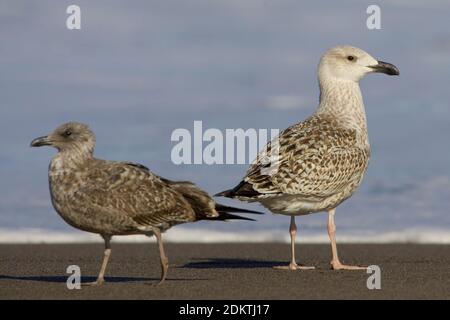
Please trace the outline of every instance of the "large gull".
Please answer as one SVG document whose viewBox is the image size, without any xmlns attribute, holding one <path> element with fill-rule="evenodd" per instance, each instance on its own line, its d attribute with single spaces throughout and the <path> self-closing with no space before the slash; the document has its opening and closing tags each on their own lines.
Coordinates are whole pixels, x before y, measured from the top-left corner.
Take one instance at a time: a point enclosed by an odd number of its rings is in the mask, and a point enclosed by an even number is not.
<svg viewBox="0 0 450 320">
<path fill-rule="evenodd" d="M 36 147 L 49 145 L 55 147 L 58 151 L 51 161 L 49 168 L 49 181 L 52 204 L 61 217 L 71 226 L 85 231 L 99 234 L 103 237 L 105 244 L 104 257 L 97 281 L 86 284 L 97 285 L 104 283 L 104 275 L 111 251 L 110 244 L 111 237 L 115 235 L 130 235 L 134 234 L 155 235 L 158 243 L 162 270 L 160 283 L 164 281 L 168 268 L 168 261 L 163 248 L 161 233 L 174 225 L 201 220 L 225 220 L 234 219 L 253 220 L 228 213 L 232 212 L 259 213 L 254 211 L 230 207 L 218 204 L 206 193 L 189 181 L 171 181 L 155 175 L 142 165 L 130 162 L 114 162 L 94 158 L 93 153 L 95 142 L 95 135 L 86 124 L 71 122 L 59 126 L 52 134 L 32 140 L 31 146 Z"/>
<path fill-rule="evenodd" d="M 216 195 L 252 202 L 259 202 L 273 213 L 292 216 L 289 230 L 291 239 L 291 263 L 277 268 L 294 270 L 314 268 L 297 264 L 295 257 L 295 240 L 297 228 L 295 222 L 295 216 L 324 211 L 328 211 L 328 233 L 330 238 L 332 251 L 331 267 L 336 270 L 343 269 L 355 270 L 364 268 L 356 266 L 345 265 L 340 262 L 338 255 L 335 236 L 336 229 L 334 219 L 336 207 L 351 196 L 361 183 L 369 162 L 370 150 L 364 104 L 359 85 L 359 81 L 368 73 L 379 72 L 391 75 L 400 75 L 395 65 L 377 60 L 361 49 L 349 46 L 340 46 L 330 49 L 322 56 L 318 68 L 318 77 L 320 89 L 320 101 L 317 110 L 311 117 L 284 130 L 279 136 L 269 143 L 252 164 L 243 180 L 235 188 L 221 192 Z M 267 162 L 268 157 L 273 160 Z"/>
</svg>

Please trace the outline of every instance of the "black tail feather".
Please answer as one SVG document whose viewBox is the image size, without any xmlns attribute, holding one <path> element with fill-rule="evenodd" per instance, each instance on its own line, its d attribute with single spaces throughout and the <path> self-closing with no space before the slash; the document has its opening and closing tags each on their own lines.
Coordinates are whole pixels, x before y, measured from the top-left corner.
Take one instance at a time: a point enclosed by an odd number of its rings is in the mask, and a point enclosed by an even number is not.
<svg viewBox="0 0 450 320">
<path fill-rule="evenodd" d="M 225 190 L 214 195 L 214 197 L 221 197 L 219 196 L 226 197 L 232 197 L 233 193 L 233 189 L 227 189 L 229 190 Z"/>
<path fill-rule="evenodd" d="M 255 190 L 251 184 L 243 180 L 238 184 L 238 185 L 231 189 L 225 190 L 214 195 L 217 196 L 221 196 L 231 198 L 241 197 L 244 198 L 256 198 L 262 195 L 262 194 Z"/>
<path fill-rule="evenodd" d="M 215 209 L 219 214 L 219 216 L 215 217 L 205 217 L 202 219 L 209 220 L 223 221 L 230 220 L 241 220 L 256 221 L 253 219 L 244 217 L 237 215 L 231 214 L 230 212 L 250 213 L 251 214 L 263 214 L 263 212 L 260 212 L 252 210 L 238 208 L 224 205 L 216 203 Z"/>
<path fill-rule="evenodd" d="M 256 221 L 256 220 L 249 218 L 244 217 L 228 213 L 228 212 L 219 211 L 219 216 L 215 217 L 205 217 L 204 220 L 217 221 L 237 220 L 243 220 L 252 221 Z"/>
<path fill-rule="evenodd" d="M 221 212 L 238 212 L 242 213 L 259 214 L 263 214 L 265 213 L 257 211 L 245 209 L 235 207 L 227 206 L 220 204 L 216 203 L 216 208 L 215 206 L 216 211 Z"/>
</svg>

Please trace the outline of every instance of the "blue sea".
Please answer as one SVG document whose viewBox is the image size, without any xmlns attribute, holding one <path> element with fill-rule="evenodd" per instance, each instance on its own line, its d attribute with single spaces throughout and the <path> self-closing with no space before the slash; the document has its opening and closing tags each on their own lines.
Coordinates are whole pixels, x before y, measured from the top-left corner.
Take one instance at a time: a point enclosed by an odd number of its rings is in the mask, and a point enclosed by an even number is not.
<svg viewBox="0 0 450 320">
<path fill-rule="evenodd" d="M 369 30 L 366 26 L 367 8 L 373 1 L 305 2 L 293 0 L 239 0 L 97 1 L 77 0 L 81 10 L 81 30 L 67 30 L 66 25 L 68 1 L 8 1 L 0 2 L 0 242 L 52 242 L 95 241 L 100 238 L 72 229 L 58 216 L 51 206 L 47 178 L 48 163 L 56 151 L 48 148 L 33 149 L 28 146 L 33 138 L 46 134 L 65 121 L 79 121 L 89 124 L 97 136 L 96 157 L 142 163 L 158 174 L 174 180 L 191 180 L 212 194 L 234 186 L 244 175 L 249 164 L 195 165 L 176 165 L 171 161 L 172 131 L 181 128 L 192 130 L 196 120 L 202 121 L 203 129 L 282 129 L 302 120 L 315 111 L 318 101 L 316 70 L 319 58 L 327 48 L 341 44 L 348 44 L 362 48 L 378 59 L 395 64 L 400 70 L 401 76 L 369 75 L 361 83 L 367 113 L 372 154 L 370 165 L 360 190 L 338 208 L 336 215 L 338 241 L 383 242 L 421 242 L 450 243 L 450 32 L 448 20 L 449 1 L 378 1 L 381 11 L 381 30 Z M 202 241 L 288 241 L 289 218 L 267 213 L 254 222 L 200 223 L 175 227 L 167 232 L 167 239 L 177 242 Z M 299 241 L 327 242 L 326 213 L 298 217 Z M 219 198 L 222 203 L 258 210 L 266 210 L 259 205 Z M 142 241 L 139 236 L 128 241 Z"/>
</svg>

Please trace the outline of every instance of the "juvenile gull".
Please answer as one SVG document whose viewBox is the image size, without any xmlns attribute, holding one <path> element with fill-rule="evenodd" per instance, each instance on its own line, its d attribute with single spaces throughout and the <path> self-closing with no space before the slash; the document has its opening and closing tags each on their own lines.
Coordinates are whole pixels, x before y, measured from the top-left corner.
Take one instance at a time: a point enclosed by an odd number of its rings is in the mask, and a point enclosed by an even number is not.
<svg viewBox="0 0 450 320">
<path fill-rule="evenodd" d="M 162 271 L 160 283 L 164 281 L 168 268 L 168 261 L 163 248 L 161 233 L 174 225 L 202 220 L 223 220 L 234 219 L 253 220 L 228 213 L 232 212 L 259 213 L 254 211 L 219 205 L 206 193 L 188 181 L 171 181 L 155 175 L 142 165 L 129 162 L 116 162 L 97 159 L 93 157 L 95 136 L 86 124 L 72 122 L 61 125 L 50 135 L 34 139 L 30 146 L 37 147 L 49 145 L 59 150 L 52 160 L 49 167 L 49 181 L 52 204 L 61 217 L 71 226 L 89 232 L 100 234 L 105 242 L 104 258 L 97 280 L 88 284 L 97 285 L 104 283 L 104 276 L 109 257 L 111 253 L 110 242 L 112 236 L 142 234 L 156 237 L 159 249 Z"/>
<path fill-rule="evenodd" d="M 349 46 L 340 46 L 328 50 L 321 58 L 318 68 L 318 76 L 320 91 L 320 101 L 316 112 L 309 118 L 284 130 L 277 138 L 270 142 L 250 167 L 245 177 L 235 188 L 221 192 L 216 195 L 252 202 L 257 201 L 274 213 L 291 216 L 290 230 L 291 244 L 291 261 L 289 265 L 277 268 L 294 270 L 314 268 L 297 265 L 295 258 L 295 243 L 296 231 L 295 216 L 324 211 L 328 211 L 328 233 L 330 238 L 332 251 L 331 267 L 336 270 L 343 269 L 357 270 L 365 268 L 341 264 L 339 259 L 336 245 L 334 216 L 336 207 L 353 194 L 361 182 L 369 162 L 370 150 L 365 112 L 363 100 L 358 82 L 368 73 L 379 72 L 391 75 L 399 75 L 399 71 L 394 65 L 376 60 L 363 50 Z M 272 163 L 265 161 L 268 155 L 272 157 Z"/>
</svg>

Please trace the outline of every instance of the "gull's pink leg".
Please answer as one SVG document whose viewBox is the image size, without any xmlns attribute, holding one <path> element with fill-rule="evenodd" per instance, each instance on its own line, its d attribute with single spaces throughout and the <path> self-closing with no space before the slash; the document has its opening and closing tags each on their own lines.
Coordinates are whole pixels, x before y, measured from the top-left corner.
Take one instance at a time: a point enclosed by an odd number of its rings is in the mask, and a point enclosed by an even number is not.
<svg viewBox="0 0 450 320">
<path fill-rule="evenodd" d="M 274 267 L 275 269 L 284 270 L 307 270 L 314 269 L 314 267 L 312 266 L 305 266 L 299 265 L 296 263 L 295 254 L 295 241 L 297 230 L 297 228 L 295 222 L 295 216 L 291 216 L 291 220 L 289 232 L 290 232 L 291 242 L 291 261 L 289 265 L 285 266 L 278 266 Z"/>
<path fill-rule="evenodd" d="M 111 236 L 102 236 L 105 242 L 105 247 L 103 260 L 102 264 L 97 280 L 93 282 L 83 283 L 81 284 L 84 286 L 94 286 L 101 285 L 105 282 L 104 277 L 104 276 L 109 259 L 111 253 L 111 249 L 110 244 Z"/>
<path fill-rule="evenodd" d="M 166 277 L 168 272 L 169 262 L 164 250 L 161 233 L 159 229 L 157 228 L 153 228 L 153 232 L 156 237 L 159 249 L 161 266 L 162 272 L 160 281 L 158 285 L 163 283 Z"/>
<path fill-rule="evenodd" d="M 334 270 L 365 270 L 368 268 L 364 267 L 347 265 L 342 264 L 339 259 L 337 249 L 336 238 L 335 240 L 336 227 L 334 221 L 334 219 L 335 209 L 332 209 L 328 211 L 329 215 L 328 220 L 328 233 L 330 238 L 332 251 L 332 255 L 331 268 Z"/>
</svg>

